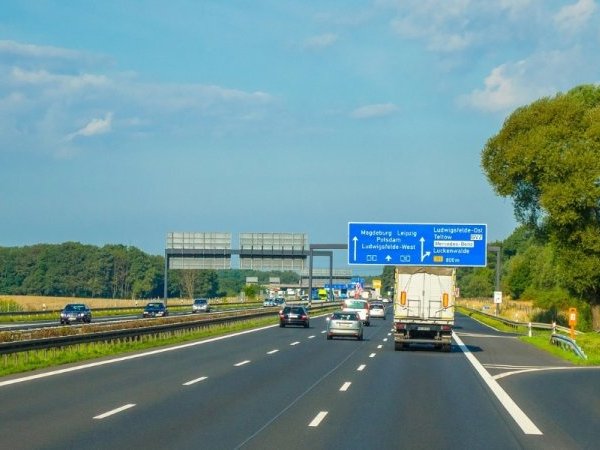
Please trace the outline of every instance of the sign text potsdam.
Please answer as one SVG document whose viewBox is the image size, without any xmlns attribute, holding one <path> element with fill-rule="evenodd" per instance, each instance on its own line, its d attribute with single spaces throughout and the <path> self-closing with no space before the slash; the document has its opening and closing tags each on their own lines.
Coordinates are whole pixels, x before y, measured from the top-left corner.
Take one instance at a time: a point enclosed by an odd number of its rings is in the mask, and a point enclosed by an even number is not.
<svg viewBox="0 0 600 450">
<path fill-rule="evenodd" d="M 361 223 L 349 222 L 348 227 L 348 264 L 371 265 L 437 266 L 466 267 L 481 267 L 486 266 L 487 252 L 487 224 L 467 224 Z"/>
</svg>

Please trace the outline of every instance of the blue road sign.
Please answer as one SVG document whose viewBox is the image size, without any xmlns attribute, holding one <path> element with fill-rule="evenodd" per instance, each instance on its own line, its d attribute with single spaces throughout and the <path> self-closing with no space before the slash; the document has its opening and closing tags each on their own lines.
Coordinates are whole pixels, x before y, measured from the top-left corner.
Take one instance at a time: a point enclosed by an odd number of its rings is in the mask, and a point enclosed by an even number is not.
<svg viewBox="0 0 600 450">
<path fill-rule="evenodd" d="M 389 265 L 422 266 L 473 267 L 482 267 L 487 265 L 487 224 L 424 224 L 366 223 L 359 223 L 349 222 L 348 227 L 348 265 Z"/>
</svg>

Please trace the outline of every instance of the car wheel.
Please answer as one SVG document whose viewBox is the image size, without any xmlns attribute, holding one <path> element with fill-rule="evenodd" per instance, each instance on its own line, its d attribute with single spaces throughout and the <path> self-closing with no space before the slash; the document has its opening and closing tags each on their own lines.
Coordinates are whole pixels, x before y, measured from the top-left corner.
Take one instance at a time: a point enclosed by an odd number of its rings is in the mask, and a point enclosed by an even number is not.
<svg viewBox="0 0 600 450">
<path fill-rule="evenodd" d="M 279 326 L 281 327 L 285 327 L 285 324 L 282 322 L 281 321 Z"/>
<path fill-rule="evenodd" d="M 369 328 L 370 324 L 370 321 L 367 321 L 366 323 L 366 327 L 367 325 Z"/>
<path fill-rule="evenodd" d="M 309 322 L 306 322 L 304 325 L 305 328 L 309 328 Z"/>
<path fill-rule="evenodd" d="M 363 336 L 361 333 L 357 338 L 357 340 L 361 341 L 363 340 Z"/>
<path fill-rule="evenodd" d="M 332 336 L 328 334 L 327 335 L 327 340 L 332 340 Z"/>
</svg>

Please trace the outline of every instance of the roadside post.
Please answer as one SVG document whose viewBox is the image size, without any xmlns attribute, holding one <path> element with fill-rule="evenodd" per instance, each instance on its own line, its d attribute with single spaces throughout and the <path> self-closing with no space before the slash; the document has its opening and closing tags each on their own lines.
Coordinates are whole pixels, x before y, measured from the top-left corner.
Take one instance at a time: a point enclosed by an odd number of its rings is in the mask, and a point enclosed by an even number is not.
<svg viewBox="0 0 600 450">
<path fill-rule="evenodd" d="M 528 324 L 528 337 L 532 337 L 532 324 L 530 321 Z"/>
<path fill-rule="evenodd" d="M 575 328 L 577 321 L 577 309 L 575 308 L 569 308 L 569 312 L 568 315 L 569 319 L 570 335 L 571 339 L 575 340 Z"/>
</svg>

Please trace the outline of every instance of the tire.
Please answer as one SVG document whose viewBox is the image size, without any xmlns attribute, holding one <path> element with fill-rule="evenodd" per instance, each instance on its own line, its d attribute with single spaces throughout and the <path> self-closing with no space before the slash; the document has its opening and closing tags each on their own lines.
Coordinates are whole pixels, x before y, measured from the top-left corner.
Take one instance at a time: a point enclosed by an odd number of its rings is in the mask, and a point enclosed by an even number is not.
<svg viewBox="0 0 600 450">
<path fill-rule="evenodd" d="M 445 352 L 451 352 L 451 348 L 452 348 L 451 344 L 444 344 L 442 347 L 442 351 Z"/>
<path fill-rule="evenodd" d="M 283 328 L 285 327 L 285 324 L 282 322 L 280 322 L 279 326 Z"/>
<path fill-rule="evenodd" d="M 327 337 L 326 335 L 327 340 L 332 340 L 332 336 L 328 334 L 327 333 Z"/>
<path fill-rule="evenodd" d="M 403 348 L 403 344 L 396 342 L 395 341 L 394 346 L 395 351 L 401 351 L 405 348 Z"/>
<path fill-rule="evenodd" d="M 366 324 L 367 327 L 371 326 L 370 325 L 370 321 L 367 321 Z"/>
<path fill-rule="evenodd" d="M 304 325 L 305 328 L 309 328 L 309 322 L 306 322 Z"/>
<path fill-rule="evenodd" d="M 358 336 L 357 339 L 359 341 L 363 341 L 363 334 L 362 334 Z"/>
</svg>

